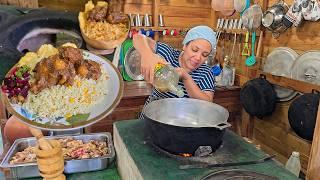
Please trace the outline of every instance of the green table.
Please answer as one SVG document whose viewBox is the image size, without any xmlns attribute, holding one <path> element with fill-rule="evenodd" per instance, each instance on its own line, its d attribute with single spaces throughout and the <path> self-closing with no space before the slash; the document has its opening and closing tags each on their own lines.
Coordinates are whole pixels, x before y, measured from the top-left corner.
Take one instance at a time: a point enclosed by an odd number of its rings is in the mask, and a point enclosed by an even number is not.
<svg viewBox="0 0 320 180">
<path fill-rule="evenodd" d="M 102 179 L 113 180 L 119 180 L 121 179 L 119 175 L 116 167 L 114 163 L 106 169 L 104 170 L 90 172 L 82 173 L 69 174 L 65 174 L 67 179 L 70 180 L 98 180 Z M 40 177 L 38 178 L 26 178 L 26 180 L 42 180 L 42 178 Z"/>
<path fill-rule="evenodd" d="M 126 154 L 120 154 L 120 147 L 126 146 L 125 147 L 123 152 L 128 152 L 134 163 L 131 163 L 139 169 L 139 173 L 145 180 L 154 179 L 159 179 L 163 180 L 168 179 L 180 180 L 191 179 L 200 179 L 209 173 L 224 169 L 243 169 L 250 170 L 268 175 L 277 177 L 281 180 L 293 180 L 298 178 L 285 169 L 279 162 L 272 160 L 263 163 L 251 165 L 247 165 L 235 167 L 204 169 L 196 169 L 180 170 L 179 165 L 183 163 L 163 155 L 155 151 L 145 140 L 144 130 L 143 132 L 144 124 L 142 120 L 129 120 L 127 121 L 119 121 L 114 124 L 114 143 L 116 148 L 119 165 L 121 162 L 121 158 Z M 248 143 L 239 136 L 228 129 L 224 136 L 223 148 L 218 149 L 214 154 L 218 156 L 227 156 L 227 160 L 237 162 L 241 161 L 256 160 L 268 155 L 262 151 L 257 149 L 254 145 Z M 128 173 L 127 169 L 123 170 L 118 167 L 119 173 L 123 178 L 122 172 Z M 127 160 L 124 164 L 128 164 Z M 121 139 L 119 142 L 118 138 Z"/>
</svg>

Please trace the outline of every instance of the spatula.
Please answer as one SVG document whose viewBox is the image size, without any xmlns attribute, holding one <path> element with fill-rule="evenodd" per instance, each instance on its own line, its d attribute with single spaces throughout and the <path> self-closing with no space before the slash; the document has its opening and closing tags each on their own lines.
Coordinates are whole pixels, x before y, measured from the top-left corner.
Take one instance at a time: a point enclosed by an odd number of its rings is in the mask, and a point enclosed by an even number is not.
<svg viewBox="0 0 320 180">
<path fill-rule="evenodd" d="M 245 42 L 242 52 L 242 56 L 250 56 L 249 47 L 248 43 L 249 37 L 249 31 L 247 31 L 246 34 L 245 38 Z"/>
</svg>

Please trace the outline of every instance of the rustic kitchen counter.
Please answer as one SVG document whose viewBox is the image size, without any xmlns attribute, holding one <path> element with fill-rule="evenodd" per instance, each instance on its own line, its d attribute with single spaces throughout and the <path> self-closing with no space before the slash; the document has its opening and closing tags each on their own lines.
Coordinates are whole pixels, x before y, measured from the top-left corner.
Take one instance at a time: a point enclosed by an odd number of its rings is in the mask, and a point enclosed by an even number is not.
<svg viewBox="0 0 320 180">
<path fill-rule="evenodd" d="M 294 180 L 298 178 L 288 171 L 279 162 L 272 160 L 256 164 L 250 164 L 239 166 L 220 167 L 193 169 L 179 169 L 179 165 L 184 164 L 194 163 L 191 159 L 187 160 L 183 160 L 164 154 L 151 145 L 150 138 L 143 133 L 144 124 L 142 120 L 129 120 L 116 122 L 114 128 L 114 142 L 117 153 L 117 164 L 119 173 L 122 179 L 171 179 L 180 180 L 191 179 L 201 179 L 209 173 L 217 172 L 223 170 L 233 170 L 237 169 L 260 173 L 274 177 L 275 179 L 286 180 Z M 242 138 L 231 131 L 227 130 L 224 135 L 223 140 L 223 145 L 213 155 L 211 160 L 207 162 L 216 163 L 239 162 L 261 159 L 260 158 L 268 156 L 264 152 L 258 149 L 253 145 L 248 143 Z"/>
</svg>

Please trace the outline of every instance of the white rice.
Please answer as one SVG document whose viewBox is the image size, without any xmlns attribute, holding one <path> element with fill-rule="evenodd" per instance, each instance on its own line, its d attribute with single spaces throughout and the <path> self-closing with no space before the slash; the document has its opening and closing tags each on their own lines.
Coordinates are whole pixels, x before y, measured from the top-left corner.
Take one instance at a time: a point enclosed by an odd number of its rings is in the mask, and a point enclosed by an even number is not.
<svg viewBox="0 0 320 180">
<path fill-rule="evenodd" d="M 76 76 L 74 82 L 72 86 L 57 85 L 43 90 L 38 94 L 34 94 L 30 91 L 26 101 L 23 105 L 27 110 L 41 117 L 55 118 L 58 117 L 69 117 L 73 115 L 89 113 L 92 107 L 102 101 L 108 92 L 107 91 L 108 85 L 107 81 L 108 77 L 106 73 L 102 67 L 102 74 L 100 78 L 96 81 L 92 79 L 87 79 Z"/>
</svg>

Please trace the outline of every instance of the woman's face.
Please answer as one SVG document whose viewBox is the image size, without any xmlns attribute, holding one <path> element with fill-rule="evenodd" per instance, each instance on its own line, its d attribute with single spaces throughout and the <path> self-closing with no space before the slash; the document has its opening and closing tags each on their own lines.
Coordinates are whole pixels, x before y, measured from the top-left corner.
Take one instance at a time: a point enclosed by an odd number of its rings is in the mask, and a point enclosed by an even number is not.
<svg viewBox="0 0 320 180">
<path fill-rule="evenodd" d="M 182 67 L 189 71 L 196 69 L 204 63 L 208 57 L 211 51 L 211 45 L 207 40 L 203 39 L 197 39 L 192 41 L 183 47 L 184 53 L 182 54 L 181 63 L 182 63 L 181 66 Z"/>
</svg>

